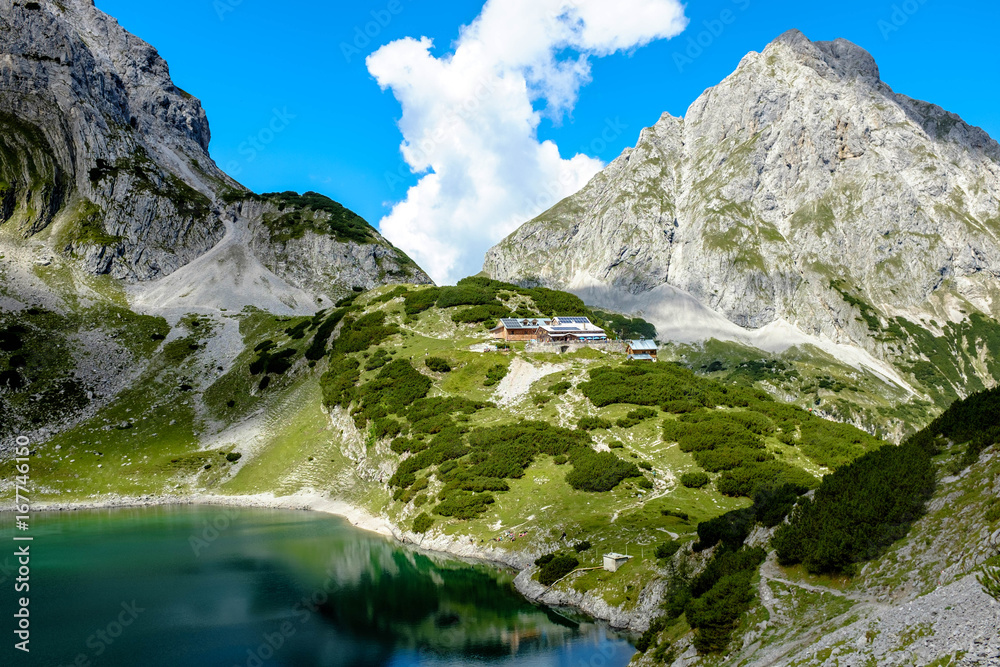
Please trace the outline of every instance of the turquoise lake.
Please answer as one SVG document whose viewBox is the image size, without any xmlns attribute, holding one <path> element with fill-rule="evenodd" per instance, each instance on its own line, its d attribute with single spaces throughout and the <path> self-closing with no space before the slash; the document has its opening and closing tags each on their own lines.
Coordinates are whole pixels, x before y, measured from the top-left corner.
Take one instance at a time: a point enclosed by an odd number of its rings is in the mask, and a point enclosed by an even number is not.
<svg viewBox="0 0 1000 667">
<path fill-rule="evenodd" d="M 222 507 L 158 507 L 40 514 L 32 517 L 31 606 L 31 656 L 13 650 L 13 640 L 5 641 L 3 665 L 79 665 L 256 667 L 271 666 L 517 666 L 613 667 L 626 665 L 635 651 L 629 642 L 602 625 L 565 612 L 529 604 L 512 588 L 512 573 L 408 549 L 332 516 L 302 512 Z M 6 575 L 4 600 L 11 600 L 12 578 Z"/>
</svg>

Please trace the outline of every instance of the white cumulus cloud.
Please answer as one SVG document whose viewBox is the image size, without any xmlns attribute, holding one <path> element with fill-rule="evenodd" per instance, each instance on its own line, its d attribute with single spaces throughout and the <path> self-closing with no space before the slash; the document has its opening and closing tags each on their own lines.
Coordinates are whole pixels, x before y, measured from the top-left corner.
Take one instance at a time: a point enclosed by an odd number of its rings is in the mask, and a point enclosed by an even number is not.
<svg viewBox="0 0 1000 667">
<path fill-rule="evenodd" d="M 600 160 L 580 153 L 566 160 L 552 141 L 539 142 L 536 132 L 543 114 L 557 119 L 574 107 L 580 87 L 590 81 L 590 59 L 636 48 L 680 33 L 687 25 L 683 6 L 676 0 L 488 0 L 479 16 L 462 30 L 450 54 L 434 57 L 432 40 L 407 38 L 387 44 L 367 58 L 367 67 L 383 89 L 390 89 L 401 105 L 402 154 L 407 168 L 423 176 L 378 225 L 388 239 L 412 256 L 437 282 L 446 284 L 479 271 L 485 251 L 522 223 L 583 187 L 604 165 Z"/>
</svg>

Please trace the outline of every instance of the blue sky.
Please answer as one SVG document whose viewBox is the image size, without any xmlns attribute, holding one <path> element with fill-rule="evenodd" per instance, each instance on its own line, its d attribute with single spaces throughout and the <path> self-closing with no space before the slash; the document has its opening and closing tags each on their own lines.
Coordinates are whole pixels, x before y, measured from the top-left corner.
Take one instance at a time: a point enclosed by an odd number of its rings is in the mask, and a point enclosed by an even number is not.
<svg viewBox="0 0 1000 667">
<path fill-rule="evenodd" d="M 315 190 L 331 196 L 378 225 L 420 180 L 400 155 L 402 108 L 394 93 L 402 86 L 399 68 L 383 67 L 384 92 L 364 59 L 381 46 L 408 37 L 434 39 L 428 55 L 441 58 L 453 49 L 461 26 L 470 24 L 483 10 L 483 0 L 355 0 L 351 2 L 302 2 L 281 5 L 255 0 L 175 0 L 169 3 L 139 3 L 123 0 L 96 0 L 99 8 L 117 18 L 127 29 L 153 44 L 169 62 L 175 83 L 202 100 L 212 126 L 211 153 L 220 166 L 254 191 Z M 655 122 L 663 111 L 680 116 L 697 96 L 729 74 L 747 51 L 761 51 L 774 37 L 794 26 L 816 41 L 844 37 L 870 50 L 880 65 L 883 80 L 899 92 L 938 104 L 1000 138 L 1000 93 L 997 86 L 1000 58 L 995 32 L 1000 22 L 1000 5 L 983 2 L 947 3 L 937 0 L 880 2 L 845 0 L 836 4 L 753 0 L 713 0 L 689 3 L 683 10 L 689 24 L 679 35 L 608 55 L 590 54 L 588 76 L 577 81 L 576 97 L 563 105 L 561 114 L 543 116 L 536 130 L 539 141 L 553 141 L 565 161 L 580 153 L 607 163 L 636 141 L 640 129 Z M 289 118 L 287 127 L 251 158 L 247 141 L 270 124 L 276 112 Z M 450 273 L 481 263 L 482 244 L 470 244 Z M 536 110 L 552 103 L 552 94 L 532 97 Z M 584 162 L 575 172 L 585 176 L 595 163 Z M 560 59 L 575 57 L 571 47 L 555 55 Z M 373 37 L 354 40 L 366 27 Z M 406 224 L 422 224 L 417 213 Z"/>
</svg>

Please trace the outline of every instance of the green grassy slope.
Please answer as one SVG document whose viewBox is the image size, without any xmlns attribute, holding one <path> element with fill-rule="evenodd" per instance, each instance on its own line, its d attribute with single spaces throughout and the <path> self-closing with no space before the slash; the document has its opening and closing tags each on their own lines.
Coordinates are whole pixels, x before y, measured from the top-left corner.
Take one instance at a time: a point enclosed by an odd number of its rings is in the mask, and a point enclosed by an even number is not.
<svg viewBox="0 0 1000 667">
<path fill-rule="evenodd" d="M 794 665 L 830 664 L 834 654 L 858 664 L 884 664 L 922 660 L 919 664 L 952 664 L 964 655 L 945 636 L 933 644 L 921 644 L 921 655 L 913 653 L 916 641 L 952 628 L 951 606 L 920 601 L 925 596 L 938 596 L 952 604 L 967 601 L 968 593 L 940 593 L 948 587 L 964 591 L 969 580 L 984 564 L 1000 564 L 995 538 L 1000 525 L 1000 456 L 996 453 L 1000 438 L 1000 389 L 992 389 L 959 401 L 897 449 L 876 451 L 858 459 L 823 481 L 812 501 L 800 500 L 800 507 L 792 513 L 790 524 L 754 539 L 753 546 L 776 547 L 761 566 L 751 568 L 739 589 L 721 585 L 710 592 L 731 605 L 743 604 L 743 612 L 719 626 L 706 622 L 703 611 L 688 601 L 674 606 L 668 593 L 661 621 L 640 640 L 635 665 L 666 664 L 693 644 L 703 665 L 772 664 L 781 660 Z M 681 550 L 672 560 L 674 571 L 686 572 L 677 590 L 698 596 L 698 578 L 690 575 L 701 566 L 693 554 Z M 711 572 L 713 563 L 749 549 L 736 550 L 753 525 L 745 523 L 732 544 L 717 547 L 703 572 Z M 905 634 L 879 640 L 885 622 L 904 614 L 917 618 Z M 818 651 L 814 644 L 841 629 L 856 627 L 868 632 L 861 644 L 854 633 Z M 819 546 L 815 535 L 784 539 L 790 532 L 813 529 L 832 539 L 826 548 Z M 732 513 L 698 527 L 703 539 L 719 521 L 735 527 L 738 514 Z M 822 507 L 826 515 L 819 523 L 811 523 L 810 513 Z M 970 603 L 990 619 L 986 603 Z M 833 566 L 833 556 L 844 558 Z"/>
<path fill-rule="evenodd" d="M 496 313 L 591 313 L 581 301 L 567 294 L 472 279 L 455 288 L 398 286 L 355 295 L 313 317 L 287 318 L 256 311 L 185 317 L 171 329 L 164 321 L 115 312 L 110 298 L 95 299 L 102 322 L 122 323 L 114 339 L 129 353 L 134 372 L 110 401 L 95 400 L 91 412 L 38 441 L 32 469 L 43 501 L 70 502 L 120 495 L 211 493 L 232 494 L 315 492 L 346 500 L 409 530 L 417 525 L 429 539 L 452 538 L 517 554 L 521 562 L 586 541 L 592 546 L 576 555 L 581 567 L 599 565 L 602 553 L 626 550 L 636 558 L 616 574 L 597 571 L 571 576 L 556 587 L 590 593 L 626 610 L 635 608 L 644 589 L 667 573 L 654 550 L 665 543 L 689 544 L 697 539 L 697 524 L 750 505 L 757 492 L 789 485 L 794 495 L 815 486 L 823 476 L 885 443 L 851 426 L 834 423 L 774 398 L 757 384 L 714 372 L 696 373 L 676 363 L 635 364 L 616 353 L 587 349 L 567 355 L 526 351 L 523 343 L 498 352 L 472 352 L 469 347 L 483 341 Z M 19 342 L 39 354 L 41 336 L 66 336 L 81 326 L 75 316 L 21 314 L 16 317 L 28 331 Z M 68 374 L 94 351 L 77 341 L 61 363 Z M 241 352 L 222 359 L 215 350 L 237 330 Z M 682 474 L 705 472 L 708 484 L 681 484 Z M 5 364 L 20 349 L 2 353 Z M 11 479 L 9 462 L 2 465 L 5 479 Z"/>
</svg>

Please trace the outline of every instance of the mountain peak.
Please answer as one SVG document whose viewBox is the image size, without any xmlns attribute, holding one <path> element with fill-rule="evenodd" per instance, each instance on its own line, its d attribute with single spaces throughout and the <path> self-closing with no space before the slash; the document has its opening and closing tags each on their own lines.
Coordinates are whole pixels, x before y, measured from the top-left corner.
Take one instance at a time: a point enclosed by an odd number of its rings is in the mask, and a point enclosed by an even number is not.
<svg viewBox="0 0 1000 667">
<path fill-rule="evenodd" d="M 698 339 L 735 335 L 732 324 L 766 337 L 781 328 L 809 338 L 818 347 L 832 340 L 871 355 L 864 364 L 909 371 L 919 350 L 900 326 L 927 327 L 936 337 L 944 327 L 976 326 L 971 317 L 1000 319 L 1000 299 L 993 298 L 1000 269 L 1000 147 L 985 133 L 939 107 L 898 94 L 879 81 L 878 68 L 869 52 L 845 40 L 813 42 L 799 31 L 789 31 L 758 53 L 748 54 L 730 77 L 701 93 L 680 121 L 664 117 L 580 192 L 526 224 L 486 254 L 485 271 L 491 278 L 576 290 L 594 304 L 640 312 L 662 332 Z M 984 371 L 980 381 L 990 387 L 1000 375 Z M 974 360 L 956 358 L 954 368 L 974 368 Z"/>
<path fill-rule="evenodd" d="M 848 79 L 862 79 L 874 81 L 880 81 L 879 68 L 872 55 L 861 47 L 847 40 L 840 38 L 833 41 L 811 41 L 800 30 L 792 29 L 779 36 L 765 49 L 764 54 L 770 56 L 789 51 L 795 55 L 798 61 L 810 67 L 827 78 Z"/>
<path fill-rule="evenodd" d="M 153 46 L 128 32 L 89 0 L 38 3 L 0 1 L 0 227 L 10 236 L 50 245 L 47 251 L 67 261 L 75 257 L 82 269 L 133 283 L 160 280 L 192 265 L 198 258 L 226 256 L 228 263 L 266 276 L 259 284 L 275 285 L 286 280 L 287 286 L 262 296 L 249 287 L 238 295 L 256 305 L 274 302 L 276 294 L 302 290 L 334 300 L 355 287 L 372 287 L 390 279 L 426 283 L 430 279 L 356 214 L 315 193 L 254 196 L 218 168 L 208 151 L 211 136 L 206 114 L 198 99 L 174 85 L 167 63 Z M 239 269 L 213 284 L 238 291 L 257 284 Z M 215 307 L 224 300 L 215 293 L 179 290 L 179 294 L 206 295 L 198 306 Z M 181 285 L 208 262 L 204 261 L 166 285 Z"/>
</svg>

